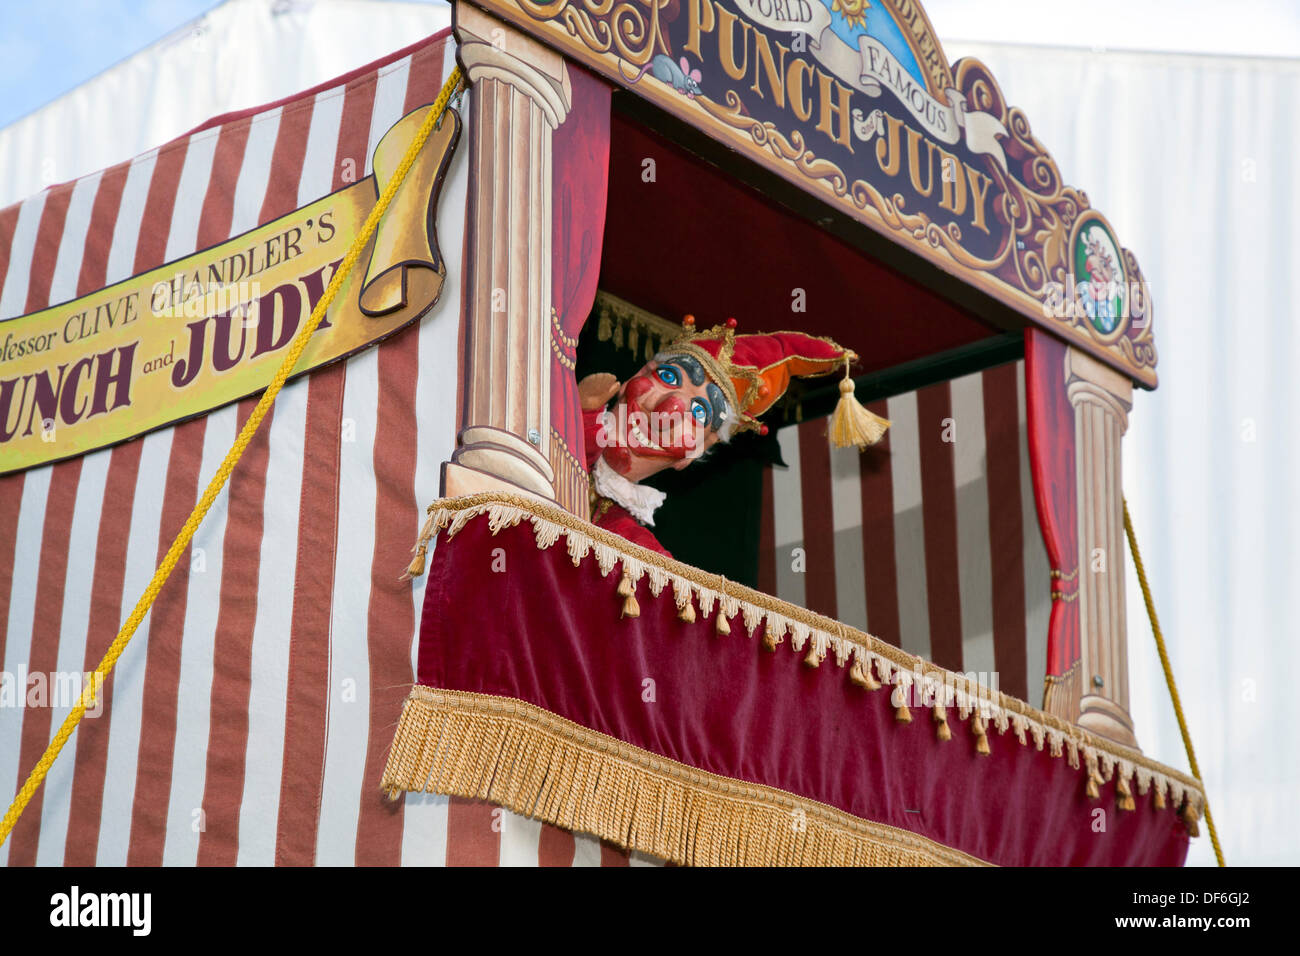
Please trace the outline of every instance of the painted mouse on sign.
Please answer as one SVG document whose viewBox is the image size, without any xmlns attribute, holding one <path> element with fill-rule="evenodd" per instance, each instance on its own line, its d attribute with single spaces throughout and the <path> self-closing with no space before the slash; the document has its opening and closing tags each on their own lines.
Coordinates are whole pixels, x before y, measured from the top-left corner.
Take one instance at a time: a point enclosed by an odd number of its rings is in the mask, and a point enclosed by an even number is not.
<svg viewBox="0 0 1300 956">
<path fill-rule="evenodd" d="M 648 71 L 660 81 L 670 85 L 678 92 L 691 99 L 702 92 L 699 84 L 702 79 L 701 71 L 697 68 L 691 69 L 686 58 L 682 57 L 677 64 L 667 54 L 657 54 L 650 63 L 643 67 L 631 82 L 638 82 Z"/>
</svg>

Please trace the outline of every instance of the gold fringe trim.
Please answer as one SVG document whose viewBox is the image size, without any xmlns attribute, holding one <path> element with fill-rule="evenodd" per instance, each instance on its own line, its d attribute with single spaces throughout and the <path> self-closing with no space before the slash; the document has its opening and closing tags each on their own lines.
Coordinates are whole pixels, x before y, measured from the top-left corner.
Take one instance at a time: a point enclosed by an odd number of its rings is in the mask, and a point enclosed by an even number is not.
<svg viewBox="0 0 1300 956">
<path fill-rule="evenodd" d="M 585 520 L 590 520 L 590 494 L 589 477 L 587 471 L 578 461 L 562 437 L 555 428 L 550 427 L 550 461 L 555 477 L 555 484 L 557 500 L 562 507 Z"/>
<path fill-rule="evenodd" d="M 858 818 L 832 807 L 779 790 L 699 771 L 588 729 L 520 700 L 415 686 L 405 703 L 381 785 L 390 795 L 400 791 L 430 792 L 486 801 L 569 830 L 590 833 L 625 847 L 681 864 L 715 866 L 877 866 L 988 865 L 981 860 L 908 831 Z"/>
<path fill-rule="evenodd" d="M 673 599 L 683 620 L 694 615 L 697 601 L 701 619 L 716 611 L 714 627 L 720 638 L 733 632 L 729 621 L 739 615 L 749 638 L 763 625 L 762 646 L 775 653 L 789 632 L 793 649 L 813 648 L 803 659 L 812 667 L 833 653 L 837 667 L 846 668 L 851 682 L 867 691 L 892 684 L 891 700 L 898 723 L 911 723 L 910 701 L 927 707 L 937 700 L 945 705 L 945 719 L 953 716 L 948 706 L 955 705 L 960 722 L 970 721 L 977 754 L 989 754 L 988 725 L 991 720 L 1000 734 L 1014 726 L 1019 745 L 1047 749 L 1053 758 L 1066 758 L 1072 769 L 1081 770 L 1080 752 L 1099 755 L 1111 765 L 1120 760 L 1143 780 L 1156 785 L 1155 806 L 1178 808 L 1199 816 L 1205 798 L 1201 783 L 1128 747 L 1082 729 L 1058 712 L 1046 712 L 909 654 L 873 636 L 784 601 L 670 559 L 580 519 L 555 504 L 507 492 L 488 492 L 434 501 L 417 552 L 442 530 L 450 539 L 471 520 L 486 516 L 491 533 L 529 521 L 539 549 L 550 548 L 562 537 L 574 567 L 593 556 L 603 577 L 621 564 L 618 593 L 624 600 L 622 617 L 638 617 L 640 609 L 635 596 L 636 582 L 646 576 L 652 597 L 658 598 L 671 583 Z M 1064 675 L 1047 678 L 1046 708 L 1077 711 L 1080 673 L 1078 662 Z M 1086 788 L 1091 796 L 1098 783 L 1089 772 Z"/>
<path fill-rule="evenodd" d="M 599 341 L 613 341 L 616 348 L 626 348 L 634 354 L 638 353 L 638 345 L 644 343 L 644 348 L 641 353 L 647 362 L 658 352 L 682 334 L 682 324 L 661 317 L 638 307 L 603 290 L 597 290 L 592 310 L 598 315 L 597 333 Z"/>
<path fill-rule="evenodd" d="M 1079 682 L 1080 661 L 1076 661 L 1062 675 L 1045 675 L 1042 710 L 1065 721 L 1070 721 L 1079 716 L 1081 692 Z"/>
</svg>

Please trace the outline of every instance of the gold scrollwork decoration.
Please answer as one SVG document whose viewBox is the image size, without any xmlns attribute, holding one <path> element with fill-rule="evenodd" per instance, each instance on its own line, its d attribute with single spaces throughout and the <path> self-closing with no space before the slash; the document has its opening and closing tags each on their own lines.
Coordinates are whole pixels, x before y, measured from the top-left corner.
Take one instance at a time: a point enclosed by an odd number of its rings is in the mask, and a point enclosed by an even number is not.
<svg viewBox="0 0 1300 956">
<path fill-rule="evenodd" d="M 881 222 L 888 229 L 944 254 L 963 268 L 985 274 L 986 279 L 1003 284 L 1006 290 L 1043 303 L 1070 287 L 1074 269 L 1071 242 L 1079 218 L 1091 208 L 1086 192 L 1065 184 L 1054 158 L 1035 136 L 1024 110 L 1009 105 L 995 78 L 980 60 L 965 58 L 946 68 L 969 110 L 989 114 L 1007 130 L 999 140 L 1005 162 L 988 162 L 984 172 L 995 180 L 994 202 L 989 215 L 1005 226 L 1004 237 L 991 259 L 976 255 L 962 244 L 966 236 L 958 222 L 935 223 L 924 210 L 911 211 L 901 192 L 887 196 L 869 182 L 850 175 L 834 161 L 811 151 L 802 131 L 752 116 L 736 90 L 728 89 L 720 101 L 696 93 L 687 109 L 702 111 L 719 125 L 736 131 L 756 148 L 799 174 L 806 184 Z M 627 86 L 636 83 L 656 54 L 673 55 L 665 28 L 667 16 L 681 18 L 682 0 L 509 0 L 530 19 L 558 25 L 591 54 L 620 61 L 611 67 Z M 1066 307 L 1051 320 L 1073 337 L 1087 337 L 1137 370 L 1153 369 L 1157 361 L 1144 283 L 1141 296 L 1146 321 L 1134 321 L 1117 341 L 1101 341 L 1091 324 Z M 1131 253 L 1124 248 L 1125 276 L 1141 283 L 1141 274 Z M 650 97 L 662 97 L 657 84 L 651 84 Z"/>
<path fill-rule="evenodd" d="M 613 53 L 637 67 L 643 66 L 651 60 L 656 52 L 668 52 L 659 14 L 673 0 L 556 0 L 550 3 L 537 3 L 532 0 L 515 0 L 521 11 L 537 21 L 559 21 L 570 35 L 578 39 L 592 52 L 602 54 Z"/>
</svg>

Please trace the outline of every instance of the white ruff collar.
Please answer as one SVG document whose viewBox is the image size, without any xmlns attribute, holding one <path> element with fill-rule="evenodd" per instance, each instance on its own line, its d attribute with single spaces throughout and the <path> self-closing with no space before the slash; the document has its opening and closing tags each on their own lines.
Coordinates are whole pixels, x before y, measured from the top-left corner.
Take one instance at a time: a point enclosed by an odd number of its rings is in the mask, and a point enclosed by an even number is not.
<svg viewBox="0 0 1300 956">
<path fill-rule="evenodd" d="M 627 510 L 632 516 L 645 525 L 653 526 L 653 513 L 665 500 L 666 494 L 658 489 L 628 480 L 614 471 L 602 455 L 596 459 L 592 472 L 592 478 L 596 491 L 602 496 L 610 499 Z"/>
</svg>

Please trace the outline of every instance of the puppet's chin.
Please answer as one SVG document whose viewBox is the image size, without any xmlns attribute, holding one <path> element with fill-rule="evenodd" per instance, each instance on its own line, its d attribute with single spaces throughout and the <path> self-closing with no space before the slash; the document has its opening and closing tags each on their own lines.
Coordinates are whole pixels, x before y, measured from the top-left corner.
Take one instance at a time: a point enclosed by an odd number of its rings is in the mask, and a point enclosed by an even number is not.
<svg viewBox="0 0 1300 956">
<path fill-rule="evenodd" d="M 647 456 L 636 453 L 636 451 L 620 445 L 604 449 L 602 454 L 606 462 L 615 473 L 633 483 L 637 483 L 675 464 L 682 459 L 674 459 L 662 456 Z"/>
<path fill-rule="evenodd" d="M 632 469 L 632 456 L 624 446 L 611 446 L 603 450 L 603 456 L 611 468 L 618 474 L 627 478 Z"/>
</svg>

